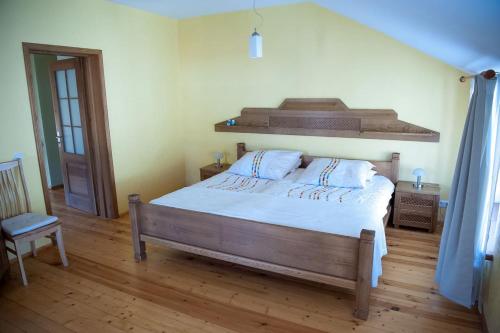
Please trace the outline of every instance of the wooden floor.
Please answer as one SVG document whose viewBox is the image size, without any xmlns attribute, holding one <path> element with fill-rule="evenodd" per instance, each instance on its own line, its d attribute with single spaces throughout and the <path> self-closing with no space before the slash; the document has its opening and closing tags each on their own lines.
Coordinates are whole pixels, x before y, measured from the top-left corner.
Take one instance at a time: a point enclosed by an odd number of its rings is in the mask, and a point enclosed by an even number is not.
<svg viewBox="0 0 500 333">
<path fill-rule="evenodd" d="M 377 288 L 372 291 L 370 319 L 366 322 L 352 318 L 353 296 L 343 291 L 248 270 L 238 266 L 166 249 L 148 246 L 148 260 L 139 264 L 133 262 L 128 217 L 110 221 L 86 216 L 62 205 L 62 192 L 53 193 L 54 213 L 62 219 L 64 237 L 70 265 L 66 270 L 60 265 L 56 250 L 52 247 L 42 250 L 37 258 L 29 258 L 25 262 L 30 284 L 24 289 L 17 279 L 17 266 L 12 266 L 12 279 L 0 289 L 0 332 L 248 332 L 476 332 L 480 332 L 480 321 L 478 315 L 447 301 L 437 294 L 433 281 L 439 240 L 439 236 L 421 232 L 387 229 L 389 255 L 384 258 L 383 267 L 384 273 Z"/>
</svg>

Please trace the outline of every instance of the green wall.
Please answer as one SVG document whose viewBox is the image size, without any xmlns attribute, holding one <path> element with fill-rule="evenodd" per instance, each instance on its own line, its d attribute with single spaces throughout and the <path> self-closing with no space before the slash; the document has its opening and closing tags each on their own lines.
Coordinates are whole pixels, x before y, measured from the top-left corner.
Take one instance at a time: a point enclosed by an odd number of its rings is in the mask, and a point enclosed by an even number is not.
<svg viewBox="0 0 500 333">
<path fill-rule="evenodd" d="M 43 55 L 37 54 L 31 56 L 33 67 L 33 75 L 35 90 L 35 96 L 37 103 L 37 110 L 42 121 L 42 131 L 41 131 L 44 148 L 46 174 L 49 188 L 63 183 L 60 159 L 58 146 L 56 138 L 56 129 L 55 116 L 53 111 L 52 98 L 49 75 L 50 64 L 57 60 L 56 56 L 52 55 Z"/>
</svg>

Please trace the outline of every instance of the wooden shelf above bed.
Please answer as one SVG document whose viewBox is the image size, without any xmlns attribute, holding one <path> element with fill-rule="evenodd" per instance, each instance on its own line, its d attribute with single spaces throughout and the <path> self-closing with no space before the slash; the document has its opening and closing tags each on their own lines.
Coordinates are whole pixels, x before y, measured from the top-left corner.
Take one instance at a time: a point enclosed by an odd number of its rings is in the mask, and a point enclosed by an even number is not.
<svg viewBox="0 0 500 333">
<path fill-rule="evenodd" d="M 440 134 L 435 131 L 399 120 L 396 111 L 388 109 L 350 109 L 338 98 L 319 99 L 309 98 L 300 99 L 286 98 L 278 108 L 243 108 L 240 116 L 235 118 L 237 124 L 233 126 L 227 126 L 226 121 L 215 124 L 215 132 L 228 132 L 274 134 L 334 137 L 397 140 L 433 142 L 439 142 Z"/>
</svg>

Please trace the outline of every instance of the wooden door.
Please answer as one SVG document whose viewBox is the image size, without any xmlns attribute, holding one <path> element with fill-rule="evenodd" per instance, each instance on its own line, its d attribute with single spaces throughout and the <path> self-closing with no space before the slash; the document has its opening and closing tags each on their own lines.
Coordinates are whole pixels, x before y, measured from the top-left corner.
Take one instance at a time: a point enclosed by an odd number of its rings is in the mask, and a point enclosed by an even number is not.
<svg viewBox="0 0 500 333">
<path fill-rule="evenodd" d="M 87 120 L 87 109 L 84 79 L 81 61 L 76 58 L 54 62 L 50 69 L 51 73 L 50 77 L 54 112 L 55 112 L 57 136 L 62 170 L 66 204 L 70 206 L 92 214 L 97 215 L 96 202 L 90 157 Z"/>
</svg>

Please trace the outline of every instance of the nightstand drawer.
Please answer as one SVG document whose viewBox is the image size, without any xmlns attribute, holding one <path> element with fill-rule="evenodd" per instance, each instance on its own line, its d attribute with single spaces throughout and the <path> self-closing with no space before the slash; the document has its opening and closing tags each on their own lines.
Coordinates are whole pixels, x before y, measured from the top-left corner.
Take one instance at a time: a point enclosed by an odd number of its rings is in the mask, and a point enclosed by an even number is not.
<svg viewBox="0 0 500 333">
<path fill-rule="evenodd" d="M 218 174 L 219 173 L 213 172 L 201 171 L 200 174 L 200 178 L 201 180 L 205 180 L 214 176 Z"/>
<path fill-rule="evenodd" d="M 219 167 L 215 164 L 211 164 L 200 168 L 200 180 L 202 181 L 228 170 L 231 165 L 229 164 L 224 164 Z"/>
<path fill-rule="evenodd" d="M 425 195 L 406 193 L 401 195 L 401 204 L 406 206 L 415 207 L 428 207 L 432 208 L 434 204 L 434 196 L 430 195 Z"/>
<path fill-rule="evenodd" d="M 400 213 L 418 215 L 432 217 L 434 212 L 433 207 L 413 206 L 408 205 L 400 204 L 399 209 L 400 209 Z"/>
<path fill-rule="evenodd" d="M 426 216 L 413 214 L 409 213 L 405 213 L 401 212 L 399 216 L 399 220 L 402 225 L 423 228 L 431 228 L 432 226 L 432 216 Z"/>
</svg>

